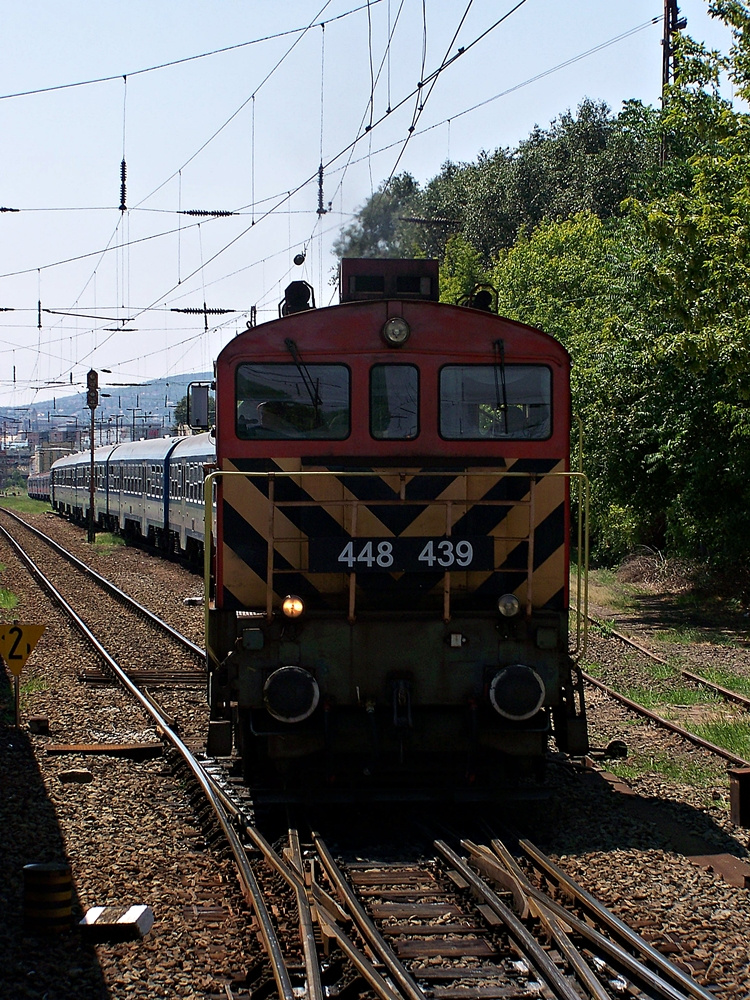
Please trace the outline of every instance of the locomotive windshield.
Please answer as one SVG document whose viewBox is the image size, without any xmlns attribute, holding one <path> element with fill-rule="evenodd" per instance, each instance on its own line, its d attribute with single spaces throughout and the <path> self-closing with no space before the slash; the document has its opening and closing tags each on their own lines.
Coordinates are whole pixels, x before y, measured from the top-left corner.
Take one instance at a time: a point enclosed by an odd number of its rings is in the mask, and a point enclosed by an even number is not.
<svg viewBox="0 0 750 1000">
<path fill-rule="evenodd" d="M 504 365 L 502 385 L 497 365 L 447 365 L 440 371 L 440 434 L 450 440 L 506 439 L 541 440 L 548 438 L 551 432 L 551 373 L 548 367 L 538 365 Z"/>
<path fill-rule="evenodd" d="M 302 366 L 290 363 L 240 364 L 236 376 L 236 433 L 240 439 L 345 439 L 350 433 L 350 371 L 345 365 L 313 364 Z"/>
<path fill-rule="evenodd" d="M 410 439 L 416 437 L 418 432 L 418 397 L 419 375 L 418 370 L 414 365 L 396 364 L 379 364 L 372 367 L 370 373 L 370 415 L 372 436 L 377 439 Z"/>
</svg>

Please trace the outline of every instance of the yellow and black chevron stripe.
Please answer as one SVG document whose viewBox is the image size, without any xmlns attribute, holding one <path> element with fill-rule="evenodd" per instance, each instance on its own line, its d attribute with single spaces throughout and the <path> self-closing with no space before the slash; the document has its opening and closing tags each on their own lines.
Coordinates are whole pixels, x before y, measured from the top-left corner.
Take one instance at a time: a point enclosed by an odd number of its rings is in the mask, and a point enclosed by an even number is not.
<svg viewBox="0 0 750 1000">
<path fill-rule="evenodd" d="M 443 537 L 449 532 L 453 537 L 486 536 L 494 538 L 494 568 L 482 571 L 451 570 L 450 586 L 452 607 L 494 607 L 498 595 L 513 591 L 524 606 L 530 578 L 534 608 L 564 609 L 567 568 L 565 537 L 566 477 L 549 474 L 565 472 L 563 462 L 555 460 L 517 460 L 490 474 L 484 469 L 464 472 L 409 469 L 399 472 L 374 468 L 366 476 L 336 469 L 300 475 L 300 459 L 228 461 L 225 470 L 249 475 L 222 477 L 222 577 L 217 596 L 226 610 L 265 609 L 270 562 L 274 602 L 291 592 L 299 595 L 312 607 L 344 609 L 348 602 L 349 572 L 309 572 L 308 540 L 312 538 L 340 539 L 342 546 L 352 537 L 418 538 Z M 357 573 L 357 609 L 397 610 L 440 608 L 443 599 L 444 571 Z"/>
</svg>

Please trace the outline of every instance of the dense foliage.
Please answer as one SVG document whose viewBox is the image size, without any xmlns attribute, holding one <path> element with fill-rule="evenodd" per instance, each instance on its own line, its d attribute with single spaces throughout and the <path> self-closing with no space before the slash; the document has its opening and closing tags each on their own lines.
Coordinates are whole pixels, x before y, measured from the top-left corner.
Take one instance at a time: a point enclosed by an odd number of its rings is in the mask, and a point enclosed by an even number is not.
<svg viewBox="0 0 750 1000">
<path fill-rule="evenodd" d="M 548 129 L 537 128 L 515 149 L 481 153 L 474 164 L 447 164 L 423 189 L 408 174 L 375 194 L 337 243 L 341 255 L 426 254 L 440 258 L 444 299 L 456 302 L 480 282 L 490 281 L 497 288 L 500 313 L 537 325 L 561 339 L 574 359 L 574 406 L 585 426 L 585 467 L 592 481 L 595 551 L 601 559 L 615 560 L 642 543 L 723 566 L 750 566 L 750 115 L 720 95 L 719 80 L 726 73 L 738 97 L 750 102 L 750 10 L 742 0 L 712 0 L 710 11 L 732 27 L 734 43 L 727 56 L 710 51 L 686 36 L 676 38 L 676 79 L 662 110 L 627 102 L 617 116 L 590 100 L 555 120 Z"/>
</svg>

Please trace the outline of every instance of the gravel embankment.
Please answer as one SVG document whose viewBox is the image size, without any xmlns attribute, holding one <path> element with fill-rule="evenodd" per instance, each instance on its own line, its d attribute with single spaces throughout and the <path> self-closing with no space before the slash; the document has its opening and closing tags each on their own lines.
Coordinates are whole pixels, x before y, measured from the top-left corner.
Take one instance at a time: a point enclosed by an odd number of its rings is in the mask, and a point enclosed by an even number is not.
<svg viewBox="0 0 750 1000">
<path fill-rule="evenodd" d="M 12 614 L 19 620 L 46 623 L 47 629 L 21 674 L 21 729 L 12 727 L 12 688 L 3 670 L 7 710 L 0 731 L 0 820 L 4 846 L 0 852 L 0 948 L 4 956 L 0 971 L 0 997 L 54 1000 L 165 997 L 226 997 L 224 984 L 242 978 L 261 953 L 254 935 L 248 932 L 246 907 L 236 884 L 234 868 L 220 847 L 206 845 L 180 775 L 165 756 L 139 762 L 105 755 L 47 754 L 47 744 L 150 742 L 157 737 L 150 720 L 117 687 L 85 686 L 76 679 L 79 666 L 96 662 L 61 615 L 32 585 L 7 545 L 0 543 L 0 586 L 13 590 L 20 602 Z M 35 936 L 24 929 L 24 864 L 67 861 L 72 873 L 74 917 L 79 919 L 90 906 L 146 904 L 152 908 L 156 923 L 142 941 L 93 945 L 83 943 L 77 930 L 50 937 Z M 201 578 L 133 550 L 121 549 L 97 559 L 96 569 L 201 642 L 202 609 L 183 606 L 183 599 L 201 593 Z M 41 517 L 37 523 L 86 560 L 89 549 L 78 531 L 58 519 Z M 33 715 L 49 719 L 50 736 L 31 734 L 26 721 Z M 185 699 L 205 701 L 203 691 L 187 689 Z M 68 780 L 76 770 L 80 780 Z"/>
</svg>

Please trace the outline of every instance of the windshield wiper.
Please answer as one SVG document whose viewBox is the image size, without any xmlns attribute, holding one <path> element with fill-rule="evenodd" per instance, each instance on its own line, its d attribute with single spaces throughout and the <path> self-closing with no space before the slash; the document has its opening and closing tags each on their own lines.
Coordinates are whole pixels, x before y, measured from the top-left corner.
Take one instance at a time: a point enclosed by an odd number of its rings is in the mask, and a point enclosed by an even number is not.
<svg viewBox="0 0 750 1000">
<path fill-rule="evenodd" d="M 286 338 L 284 343 L 286 347 L 293 359 L 315 411 L 316 416 L 319 409 L 322 405 L 322 400 L 318 391 L 318 383 L 313 380 L 307 367 L 302 360 L 295 342 L 290 338 Z"/>
<path fill-rule="evenodd" d="M 505 425 L 505 433 L 508 434 L 508 412 L 506 386 L 504 344 L 503 339 L 499 339 L 493 342 L 494 366 L 494 374 L 496 397 L 496 408 L 503 413 Z"/>
</svg>

